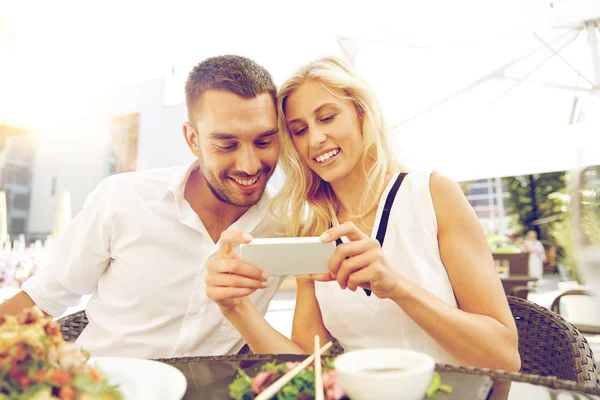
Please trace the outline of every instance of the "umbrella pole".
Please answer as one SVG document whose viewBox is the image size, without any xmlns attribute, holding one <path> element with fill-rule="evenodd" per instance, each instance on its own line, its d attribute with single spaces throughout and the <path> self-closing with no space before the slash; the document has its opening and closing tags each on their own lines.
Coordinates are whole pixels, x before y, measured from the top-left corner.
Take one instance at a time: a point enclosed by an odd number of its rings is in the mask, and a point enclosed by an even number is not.
<svg viewBox="0 0 600 400">
<path fill-rule="evenodd" d="M 600 55 L 599 44 L 597 34 L 598 24 L 598 20 L 594 21 L 587 21 L 585 24 L 587 29 L 588 37 L 588 43 L 590 48 L 594 75 L 595 84 L 595 88 L 600 88 Z"/>
</svg>

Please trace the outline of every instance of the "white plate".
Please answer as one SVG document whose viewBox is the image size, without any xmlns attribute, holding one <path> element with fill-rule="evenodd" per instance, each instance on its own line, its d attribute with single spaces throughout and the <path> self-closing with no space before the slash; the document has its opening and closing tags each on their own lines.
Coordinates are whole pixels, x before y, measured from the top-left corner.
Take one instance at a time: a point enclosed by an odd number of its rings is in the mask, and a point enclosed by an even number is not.
<svg viewBox="0 0 600 400">
<path fill-rule="evenodd" d="M 20 292 L 20 288 L 14 287 L 3 287 L 1 288 L 0 289 L 0 303 L 1 303 L 6 300 L 7 300 Z"/>
<path fill-rule="evenodd" d="M 176 368 L 170 365 L 154 361 L 142 359 L 113 357 L 92 357 L 89 361 L 89 365 L 96 365 L 108 378 L 110 383 L 118 385 L 120 390 L 123 395 L 125 400 L 136 400 L 140 399 L 148 400 L 152 399 L 161 400 L 180 400 L 184 396 L 187 386 L 187 382 L 185 376 Z"/>
</svg>

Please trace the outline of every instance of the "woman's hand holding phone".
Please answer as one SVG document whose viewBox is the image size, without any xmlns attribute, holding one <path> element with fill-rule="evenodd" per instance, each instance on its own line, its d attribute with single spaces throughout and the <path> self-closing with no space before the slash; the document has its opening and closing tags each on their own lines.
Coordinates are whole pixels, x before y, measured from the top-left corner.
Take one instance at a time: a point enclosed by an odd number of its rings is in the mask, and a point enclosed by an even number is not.
<svg viewBox="0 0 600 400">
<path fill-rule="evenodd" d="M 348 238 L 350 242 L 339 244 L 329 262 L 330 274 L 313 274 L 310 278 L 316 281 L 337 281 L 342 289 L 348 289 L 355 291 L 360 287 L 371 290 L 378 298 L 392 298 L 398 295 L 403 281 L 407 279 L 391 266 L 385 257 L 378 241 L 371 238 L 357 228 L 355 224 L 350 221 L 326 230 L 321 236 L 322 242 L 332 242 L 344 236 Z"/>
</svg>

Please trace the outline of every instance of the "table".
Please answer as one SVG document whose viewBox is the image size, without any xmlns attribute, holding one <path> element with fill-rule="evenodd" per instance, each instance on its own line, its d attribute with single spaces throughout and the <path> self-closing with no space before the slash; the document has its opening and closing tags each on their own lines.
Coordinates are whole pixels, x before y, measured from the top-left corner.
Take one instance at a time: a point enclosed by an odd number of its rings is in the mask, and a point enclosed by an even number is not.
<svg viewBox="0 0 600 400">
<path fill-rule="evenodd" d="M 508 261 L 509 265 L 509 275 L 529 275 L 529 254 L 527 253 L 505 254 L 507 253 L 492 253 L 493 259 L 496 260 L 504 260 Z"/>
<path fill-rule="evenodd" d="M 534 282 L 538 280 L 538 278 L 532 276 L 526 275 L 510 275 L 509 277 L 501 278 L 500 279 L 504 288 L 505 293 L 508 295 L 512 295 L 512 290 L 519 286 L 527 286 L 529 282 Z M 517 296 L 522 298 L 527 299 L 526 292 L 524 295 Z"/>
<path fill-rule="evenodd" d="M 235 376 L 238 368 L 247 369 L 271 361 L 281 362 L 302 360 L 305 356 L 293 355 L 245 355 L 162 359 L 158 360 L 172 365 L 180 370 L 186 377 L 188 388 L 183 400 L 224 400 L 229 399 L 228 386 Z M 587 399 L 600 400 L 600 389 L 580 386 L 571 381 L 558 380 L 550 377 L 538 377 L 534 375 L 518 374 L 509 374 L 498 371 L 493 371 L 462 367 L 444 364 L 438 364 L 435 369 L 443 374 L 448 372 L 460 374 L 477 375 L 486 375 L 492 378 L 493 386 L 488 400 L 546 400 L 552 400 Z M 440 393 L 435 396 L 433 400 L 443 400 L 445 394 Z"/>
</svg>

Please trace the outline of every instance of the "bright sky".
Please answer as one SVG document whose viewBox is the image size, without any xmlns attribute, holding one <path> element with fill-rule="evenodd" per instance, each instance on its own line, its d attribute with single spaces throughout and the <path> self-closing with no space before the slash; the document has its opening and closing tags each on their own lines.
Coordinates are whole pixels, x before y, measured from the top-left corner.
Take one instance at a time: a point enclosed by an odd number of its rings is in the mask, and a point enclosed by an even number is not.
<svg viewBox="0 0 600 400">
<path fill-rule="evenodd" d="M 163 76 L 175 65 L 185 70 L 206 56 L 234 52 L 251 56 L 269 68 L 279 82 L 297 66 L 318 55 L 339 52 L 336 37 L 395 40 L 396 46 L 464 47 L 518 35 L 534 26 L 541 26 L 536 20 L 552 16 L 565 9 L 577 20 L 577 10 L 584 10 L 588 16 L 594 0 L 578 0 L 579 7 L 572 7 L 573 0 L 555 0 L 555 9 L 550 11 L 545 0 L 468 0 L 386 1 L 309 0 L 298 2 L 268 1 L 264 0 L 223 2 L 179 1 L 158 2 L 109 0 L 100 2 L 68 1 L 20 1 L 0 0 L 0 33 L 6 37 L 0 40 L 0 108 L 5 112 L 0 118 L 26 121 L 32 110 L 32 98 L 36 98 L 38 113 L 53 114 L 58 107 L 65 108 L 84 92 L 124 82 L 142 81 Z"/>
<path fill-rule="evenodd" d="M 54 122 L 78 112 L 85 99 L 100 90 L 122 83 L 138 82 L 165 76 L 174 68 L 181 79 L 193 64 L 207 56 L 228 53 L 236 53 L 250 56 L 269 69 L 279 84 L 298 66 L 318 56 L 326 54 L 342 55 L 336 39 L 345 37 L 357 39 L 360 50 L 356 65 L 376 89 L 385 111 L 393 122 L 398 122 L 445 93 L 450 93 L 510 59 L 531 44 L 530 31 L 595 15 L 600 17 L 600 0 L 553 0 L 554 8 L 550 8 L 546 0 L 409 0 L 401 1 L 371 0 L 355 1 L 341 0 L 265 1 L 163 1 L 159 2 L 108 0 L 100 2 L 70 1 L 20 1 L 0 0 L 0 49 L 0 121 L 31 127 Z M 175 102 L 183 100 L 175 95 L 171 100 Z"/>
</svg>

